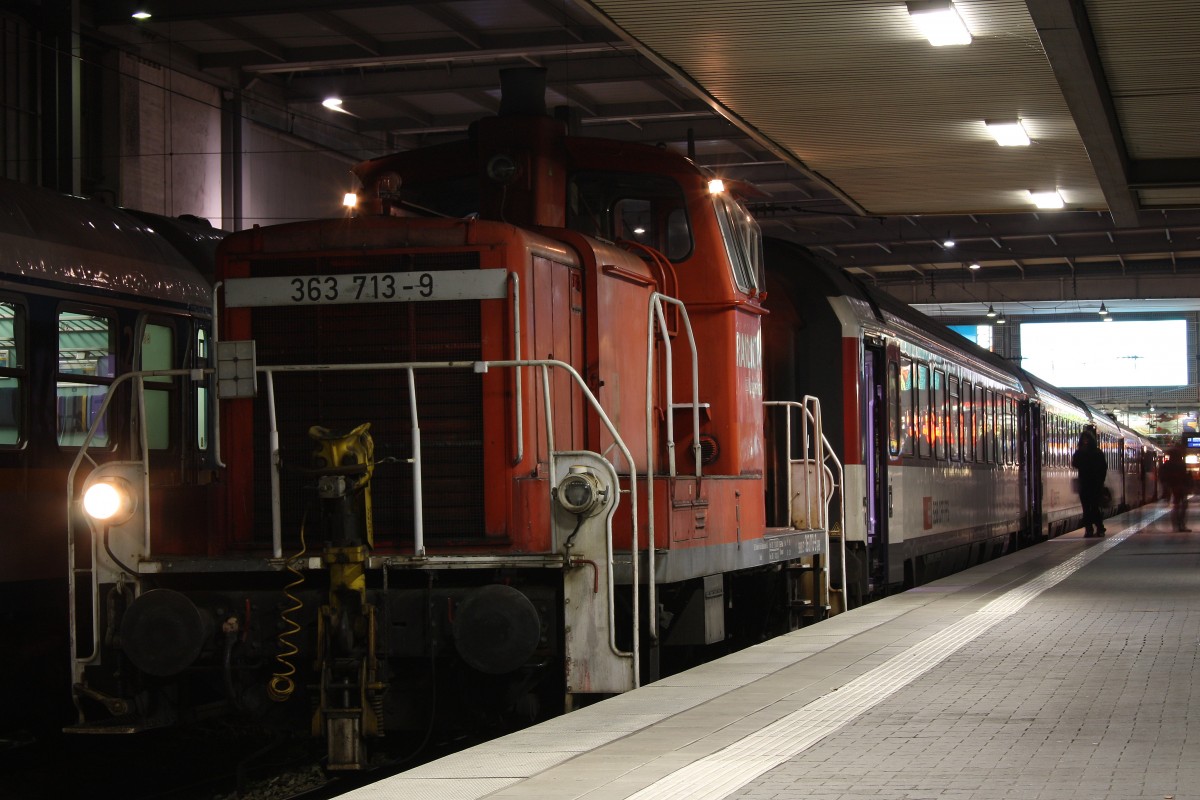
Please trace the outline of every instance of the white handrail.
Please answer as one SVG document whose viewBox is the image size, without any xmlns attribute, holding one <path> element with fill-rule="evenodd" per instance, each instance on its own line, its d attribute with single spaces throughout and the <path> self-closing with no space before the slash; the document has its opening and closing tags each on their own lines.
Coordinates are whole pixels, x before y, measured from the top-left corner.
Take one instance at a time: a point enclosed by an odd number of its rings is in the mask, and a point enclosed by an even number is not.
<svg viewBox="0 0 1200 800">
<path fill-rule="evenodd" d="M 654 471 L 656 442 L 653 431 L 654 409 L 654 383 L 656 360 L 654 356 L 655 333 L 661 333 L 665 354 L 665 367 L 666 443 L 668 458 L 668 476 L 673 479 L 676 475 L 674 429 L 673 360 L 671 341 L 662 306 L 665 302 L 677 306 L 687 335 L 692 357 L 692 400 L 693 453 L 696 479 L 702 478 L 699 429 L 698 351 L 685 305 L 679 300 L 656 292 L 651 294 L 648 310 L 646 393 L 645 417 L 646 421 L 647 472 L 648 602 L 651 610 L 648 616 L 648 633 L 655 641 L 658 635 L 657 614 L 656 561 L 654 503 Z"/>
<path fill-rule="evenodd" d="M 75 483 L 79 468 L 85 459 L 95 467 L 96 463 L 87 452 L 106 416 L 117 389 L 122 383 L 129 381 L 134 383 L 137 396 L 135 400 L 141 417 L 138 421 L 143 498 L 140 505 L 145 528 L 144 546 L 148 556 L 150 552 L 150 518 L 148 439 L 145 422 L 144 379 L 148 377 L 197 377 L 205 372 L 191 369 L 130 371 L 116 377 L 106 386 L 107 391 L 82 441 L 67 473 L 66 490 L 67 549 L 68 553 L 68 596 L 70 651 L 74 678 L 74 664 L 93 662 L 99 653 L 100 632 L 99 623 L 99 580 L 97 567 L 99 556 L 99 546 L 95 535 L 90 537 L 91 567 L 85 570 L 77 567 L 74 536 L 75 514 Z M 77 603 L 77 575 L 85 571 L 89 573 L 89 586 L 93 599 L 91 605 L 92 651 L 85 656 L 76 656 L 78 621 Z"/>
<path fill-rule="evenodd" d="M 824 551 L 828 555 L 830 523 L 829 505 L 835 491 L 838 495 L 837 524 L 842 533 L 840 538 L 841 560 L 841 587 L 846 592 L 845 551 L 845 518 L 844 469 L 823 431 L 820 400 L 807 394 L 801 401 L 764 401 L 764 406 L 785 408 L 785 426 L 786 498 L 789 522 L 791 518 L 791 504 L 795 491 L 792 478 L 792 465 L 812 463 L 816 468 L 815 488 L 806 468 L 803 473 L 804 486 L 803 491 L 806 516 L 813 507 L 812 501 L 814 489 L 819 497 L 817 529 L 824 531 Z M 801 430 L 802 458 L 794 458 L 792 452 L 792 414 L 795 410 L 803 413 L 804 424 Z M 822 570 L 826 573 L 825 590 L 825 604 L 828 608 L 828 558 Z M 833 463 L 833 469 L 825 465 L 827 461 Z M 810 425 L 812 430 L 811 441 L 809 437 Z"/>
<path fill-rule="evenodd" d="M 630 467 L 631 543 L 632 561 L 632 600 L 635 622 L 640 614 L 638 590 L 639 570 L 637 553 L 639 547 L 637 474 L 632 455 L 616 427 L 577 371 L 567 363 L 551 359 L 442 362 L 406 362 L 359 364 L 257 366 L 256 371 L 263 374 L 266 386 L 272 457 L 272 550 L 276 559 L 281 558 L 281 505 L 278 473 L 280 469 L 274 378 L 276 373 L 402 370 L 409 374 L 410 413 L 416 415 L 416 388 L 413 373 L 420 369 L 470 369 L 484 374 L 491 368 L 513 368 L 519 374 L 522 367 L 540 367 L 549 410 L 550 369 L 565 370 L 606 428 Z M 147 436 L 144 421 L 144 377 L 191 377 L 195 379 L 214 374 L 213 367 L 201 370 L 187 369 L 146 371 L 125 373 L 113 380 L 68 472 L 67 483 L 67 507 L 71 611 L 72 661 L 91 661 L 97 656 L 100 637 L 98 611 L 97 538 L 92 537 L 92 565 L 91 570 L 93 651 L 84 658 L 75 659 L 77 572 L 72 524 L 75 499 L 74 487 L 79 468 L 85 458 L 95 464 L 87 452 L 119 386 L 134 379 L 139 397 L 142 471 L 144 476 L 142 509 L 148 533 L 150 516 L 148 487 L 149 475 Z M 615 581 L 610 531 L 608 544 L 607 577 L 609 588 L 609 648 L 618 656 L 633 659 L 634 685 L 640 685 L 639 640 L 635 627 L 632 651 L 621 651 L 616 644 L 616 614 L 613 600 Z M 421 458 L 419 425 L 413 424 L 414 483 L 421 483 Z M 423 526 L 422 496 L 420 486 L 414 485 L 414 525 Z M 546 426 L 550 455 L 554 458 L 552 415 L 546 414 Z M 418 557 L 425 555 L 423 543 L 418 534 L 414 550 Z M 151 555 L 150 543 L 147 539 L 145 555 Z"/>
</svg>

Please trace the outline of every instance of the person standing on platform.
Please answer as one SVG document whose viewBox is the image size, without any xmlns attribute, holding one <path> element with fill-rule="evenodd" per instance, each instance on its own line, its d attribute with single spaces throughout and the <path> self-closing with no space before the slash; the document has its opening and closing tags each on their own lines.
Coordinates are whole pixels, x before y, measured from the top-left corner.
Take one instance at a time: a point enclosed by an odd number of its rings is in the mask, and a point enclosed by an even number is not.
<svg viewBox="0 0 1200 800">
<path fill-rule="evenodd" d="M 1077 448 L 1072 457 L 1072 465 L 1077 471 L 1077 486 L 1083 513 L 1083 521 L 1085 528 L 1085 537 L 1104 536 L 1106 530 L 1104 526 L 1101 505 L 1107 466 L 1106 460 L 1098 446 L 1095 430 L 1089 427 L 1080 434 Z"/>
<path fill-rule="evenodd" d="M 1186 441 L 1180 441 L 1168 449 L 1165 460 L 1160 470 L 1161 480 L 1170 498 L 1172 523 L 1175 531 L 1191 532 L 1187 525 L 1188 500 L 1191 490 L 1191 478 L 1186 465 Z"/>
</svg>

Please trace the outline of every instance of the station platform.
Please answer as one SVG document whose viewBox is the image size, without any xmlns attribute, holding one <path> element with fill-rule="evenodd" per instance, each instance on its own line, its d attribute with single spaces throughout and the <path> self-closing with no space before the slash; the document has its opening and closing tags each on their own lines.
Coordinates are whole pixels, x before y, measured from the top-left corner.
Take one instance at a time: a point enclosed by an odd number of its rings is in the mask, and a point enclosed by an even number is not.
<svg viewBox="0 0 1200 800">
<path fill-rule="evenodd" d="M 1161 502 L 1108 520 L 1106 538 L 1083 538 L 1081 530 L 841 615 L 531 728 L 433 762 L 342 796 L 351 800 L 575 800 L 690 800 L 802 798 L 1074 799 L 1175 800 L 1200 797 L 1200 526 L 1192 514 L 1193 533 L 1171 531 L 1168 506 Z"/>
</svg>

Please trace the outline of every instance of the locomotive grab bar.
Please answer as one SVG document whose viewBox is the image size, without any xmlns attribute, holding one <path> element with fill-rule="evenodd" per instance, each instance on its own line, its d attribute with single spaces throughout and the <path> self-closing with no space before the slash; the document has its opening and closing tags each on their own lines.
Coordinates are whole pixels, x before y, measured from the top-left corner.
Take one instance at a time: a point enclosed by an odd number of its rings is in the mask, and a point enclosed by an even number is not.
<svg viewBox="0 0 1200 800">
<path fill-rule="evenodd" d="M 795 464 L 809 464 L 809 450 L 813 452 L 811 461 L 816 467 L 816 493 L 820 501 L 818 506 L 819 526 L 824 532 L 824 549 L 828 554 L 830 522 L 828 506 L 836 490 L 839 499 L 837 507 L 841 554 L 841 588 L 846 591 L 845 552 L 844 468 L 824 434 L 819 398 L 806 394 L 802 401 L 764 401 L 764 406 L 785 408 L 786 485 L 789 522 L 791 518 L 791 505 L 794 492 L 791 466 Z M 806 423 L 801 428 L 801 447 L 803 458 L 792 458 L 792 418 L 794 410 L 801 412 Z M 805 469 L 803 492 L 806 517 L 812 506 L 814 488 Z M 829 607 L 828 559 L 822 568 L 825 573 L 825 605 Z M 834 469 L 827 467 L 825 461 L 832 462 Z M 813 434 L 810 442 L 809 425 Z"/>
<path fill-rule="evenodd" d="M 148 557 L 151 552 L 148 431 L 145 422 L 145 378 L 164 377 L 189 377 L 196 381 L 216 370 L 182 368 L 178 369 L 128 372 L 113 378 L 67 472 L 66 490 L 69 632 L 73 680 L 76 676 L 75 665 L 93 662 L 99 654 L 100 640 L 99 603 L 99 578 L 97 568 L 99 553 L 98 536 L 90 536 L 90 568 L 77 567 L 74 528 L 76 520 L 75 484 L 79 469 L 85 459 L 96 468 L 97 464 L 87 451 L 104 421 L 118 387 L 128 381 L 134 384 L 139 415 L 137 426 L 142 498 L 139 507 L 143 520 L 145 553 Z M 91 608 L 92 652 L 81 656 L 76 654 L 78 639 L 77 580 L 79 573 L 89 573 L 89 586 L 92 597 Z M 132 451 L 134 442 L 131 438 L 130 445 Z M 130 461 L 135 453 L 130 452 Z"/>
<path fill-rule="evenodd" d="M 665 356 L 666 445 L 669 477 L 676 478 L 674 426 L 673 355 L 670 333 L 663 311 L 664 302 L 675 306 L 686 333 L 692 357 L 691 386 L 691 401 L 679 407 L 691 409 L 693 435 L 692 450 L 697 482 L 702 476 L 699 424 L 698 351 L 689 317 L 684 302 L 655 291 L 650 297 L 648 308 L 648 320 L 646 388 L 646 405 L 645 409 L 647 453 L 647 518 L 648 604 L 651 610 L 648 616 L 648 630 L 653 641 L 658 638 L 656 564 L 654 502 L 654 460 L 655 440 L 653 434 L 654 373 L 657 362 L 654 356 L 655 333 L 661 333 Z"/>
</svg>

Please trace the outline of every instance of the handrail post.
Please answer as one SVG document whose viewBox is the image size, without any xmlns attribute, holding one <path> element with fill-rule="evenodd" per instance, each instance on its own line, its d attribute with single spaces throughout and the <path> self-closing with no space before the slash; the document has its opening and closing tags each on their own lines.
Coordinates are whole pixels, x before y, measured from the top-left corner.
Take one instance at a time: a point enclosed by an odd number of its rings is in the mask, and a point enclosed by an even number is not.
<svg viewBox="0 0 1200 800">
<path fill-rule="evenodd" d="M 267 393 L 269 429 L 268 451 L 270 465 L 271 489 L 272 545 L 273 558 L 282 558 L 282 524 L 280 472 L 281 468 L 281 461 L 273 376 L 273 372 L 266 368 L 265 374 Z"/>
<path fill-rule="evenodd" d="M 407 373 L 409 390 L 413 471 L 412 475 L 413 487 L 413 519 L 414 555 L 419 558 L 424 558 L 426 554 L 423 525 L 423 476 L 421 442 L 414 373 L 413 368 L 408 368 Z"/>
</svg>

